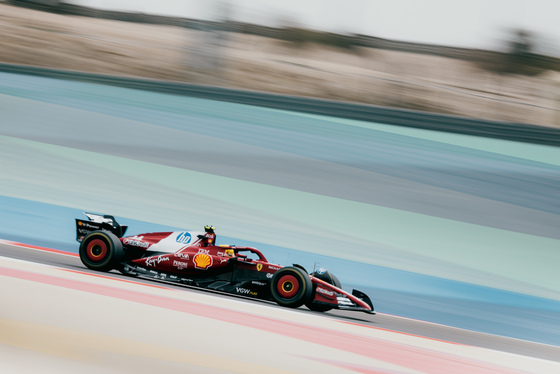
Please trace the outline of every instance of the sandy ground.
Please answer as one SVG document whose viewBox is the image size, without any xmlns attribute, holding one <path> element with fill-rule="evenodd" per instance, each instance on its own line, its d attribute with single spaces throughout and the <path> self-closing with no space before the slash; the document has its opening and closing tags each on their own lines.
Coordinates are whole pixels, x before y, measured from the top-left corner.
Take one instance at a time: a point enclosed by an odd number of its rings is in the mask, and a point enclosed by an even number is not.
<svg viewBox="0 0 560 374">
<path fill-rule="evenodd" d="M 150 25 L 46 13 L 0 3 L 0 62 L 32 65 L 119 75 L 126 75 L 308 96 L 452 114 L 472 117 L 560 127 L 560 80 L 551 72 L 538 77 L 500 76 L 480 70 L 470 62 L 433 56 L 363 48 L 357 53 L 349 53 L 334 49 L 315 47 L 304 49 L 294 49 L 277 41 L 261 37 L 230 33 L 217 38 L 215 34 L 172 26 Z"/>
</svg>

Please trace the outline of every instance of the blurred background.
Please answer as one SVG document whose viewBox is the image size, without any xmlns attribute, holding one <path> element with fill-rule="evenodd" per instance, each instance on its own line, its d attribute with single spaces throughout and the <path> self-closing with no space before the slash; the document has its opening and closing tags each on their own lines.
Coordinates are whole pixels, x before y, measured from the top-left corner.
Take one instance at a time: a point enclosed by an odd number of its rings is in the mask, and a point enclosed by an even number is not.
<svg viewBox="0 0 560 374">
<path fill-rule="evenodd" d="M 348 101 L 501 121 L 560 127 L 560 28 L 555 18 L 560 5 L 553 1 L 487 1 L 451 2 L 439 0 L 411 1 L 331 1 L 309 0 L 276 2 L 251 0 L 160 1 L 50 0 L 0 0 L 0 62 L 150 78 Z"/>
<path fill-rule="evenodd" d="M 425 0 L 287 0 L 199 1 L 157 0 L 0 0 L 0 239 L 77 252 L 73 224 L 83 211 L 114 215 L 133 234 L 171 229 L 196 229 L 210 223 L 218 228 L 218 243 L 256 246 L 276 263 L 329 267 L 347 287 L 355 287 L 371 295 L 379 312 L 560 346 L 560 278 L 557 271 L 560 258 L 560 148 L 549 145 L 558 143 L 560 128 L 560 27 L 557 21 L 560 5 L 551 0 L 471 0 L 467 1 Z M 425 126 L 440 118 L 442 132 L 394 125 L 383 120 L 360 120 L 225 101 L 49 77 L 14 72 L 7 64 L 24 65 L 157 80 L 153 85 L 189 87 L 166 82 L 182 82 L 228 88 L 264 92 L 299 96 L 291 101 L 306 106 L 303 96 L 499 121 L 487 124 L 483 137 L 447 132 L 454 121 L 465 130 L 476 128 L 476 121 L 391 110 L 404 123 L 414 117 Z M 501 127 L 519 135 L 514 142 L 494 136 Z M 232 91 L 231 97 L 251 96 L 241 91 Z"/>
</svg>

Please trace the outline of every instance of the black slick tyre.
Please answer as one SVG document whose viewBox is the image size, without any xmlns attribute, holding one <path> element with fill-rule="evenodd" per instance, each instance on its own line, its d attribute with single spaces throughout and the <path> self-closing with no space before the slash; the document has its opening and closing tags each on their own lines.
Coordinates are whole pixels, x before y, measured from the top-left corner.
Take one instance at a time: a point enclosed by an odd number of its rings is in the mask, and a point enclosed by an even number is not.
<svg viewBox="0 0 560 374">
<path fill-rule="evenodd" d="M 296 308 L 302 305 L 311 297 L 312 291 L 312 285 L 311 280 L 306 272 L 296 267 L 284 267 L 277 271 L 274 275 L 270 283 L 272 299 L 278 304 L 285 307 Z"/>
<path fill-rule="evenodd" d="M 102 271 L 109 271 L 117 267 L 124 254 L 122 244 L 118 237 L 112 233 L 107 231 L 94 231 L 87 235 L 83 240 L 80 246 L 79 253 L 82 263 L 87 267 L 93 270 Z"/>
</svg>

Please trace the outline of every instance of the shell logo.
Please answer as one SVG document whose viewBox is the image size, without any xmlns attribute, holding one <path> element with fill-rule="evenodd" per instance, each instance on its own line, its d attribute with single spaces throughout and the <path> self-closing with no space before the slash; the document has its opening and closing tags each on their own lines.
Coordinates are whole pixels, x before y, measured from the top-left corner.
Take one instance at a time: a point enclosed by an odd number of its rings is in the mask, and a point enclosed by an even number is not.
<svg viewBox="0 0 560 374">
<path fill-rule="evenodd" d="M 195 268 L 205 270 L 213 265 L 213 261 L 212 257 L 207 254 L 202 253 L 198 253 L 200 254 L 195 255 L 193 259 L 194 265 L 195 263 Z"/>
</svg>

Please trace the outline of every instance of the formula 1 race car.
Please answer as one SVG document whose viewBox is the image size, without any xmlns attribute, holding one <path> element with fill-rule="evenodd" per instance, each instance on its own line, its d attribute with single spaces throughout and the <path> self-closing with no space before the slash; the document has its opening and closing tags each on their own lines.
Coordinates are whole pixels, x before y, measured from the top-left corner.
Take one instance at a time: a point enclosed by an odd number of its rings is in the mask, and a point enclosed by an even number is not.
<svg viewBox="0 0 560 374">
<path fill-rule="evenodd" d="M 324 312 L 332 309 L 355 310 L 374 314 L 374 310 L 370 297 L 355 289 L 351 294 L 341 289 L 340 281 L 325 269 L 319 269 L 308 275 L 303 267 L 296 264 L 286 267 L 270 263 L 259 250 L 251 247 L 240 247 L 229 245 L 215 245 L 214 227 L 206 226 L 205 232 L 185 231 L 149 233 L 124 237 L 127 226 L 120 226 L 113 216 L 84 213 L 89 220 L 76 219 L 77 240 L 80 244 L 79 253 L 82 264 L 91 269 L 101 271 L 117 270 L 124 274 L 183 284 L 271 301 L 285 307 L 296 308 L 305 304 L 310 310 Z"/>
</svg>

